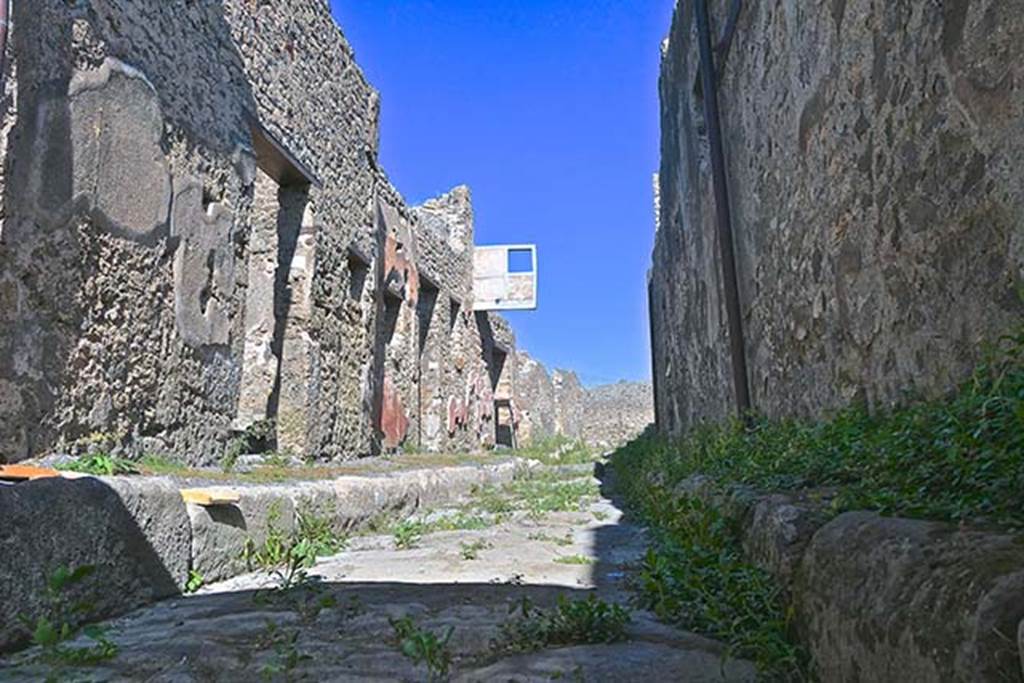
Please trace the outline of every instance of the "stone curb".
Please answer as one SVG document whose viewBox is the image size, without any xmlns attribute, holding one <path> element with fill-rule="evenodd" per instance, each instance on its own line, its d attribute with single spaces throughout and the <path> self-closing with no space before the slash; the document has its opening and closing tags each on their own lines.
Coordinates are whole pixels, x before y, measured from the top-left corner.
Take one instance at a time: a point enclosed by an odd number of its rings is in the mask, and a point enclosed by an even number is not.
<svg viewBox="0 0 1024 683">
<path fill-rule="evenodd" d="M 515 460 L 489 465 L 414 470 L 370 476 L 346 476 L 328 480 L 263 485 L 209 486 L 213 489 L 231 489 L 241 496 L 237 505 L 209 507 L 183 503 L 179 484 L 165 477 L 95 477 L 42 479 L 0 489 L 0 653 L 24 644 L 27 634 L 19 616 L 33 620 L 47 612 L 46 582 L 56 568 L 94 565 L 98 569 L 81 588 L 81 598 L 87 597 L 95 604 L 90 619 L 109 618 L 181 592 L 193 569 L 207 582 L 219 581 L 248 571 L 241 554 L 248 538 L 259 544 L 265 540 L 271 524 L 286 533 L 295 528 L 297 512 L 308 507 L 329 516 L 337 533 L 355 532 L 382 514 L 407 515 L 424 508 L 446 504 L 468 495 L 476 487 L 506 484 L 536 469 L 538 462 Z"/>
<path fill-rule="evenodd" d="M 1021 677 L 1024 678 L 1024 620 L 1019 623 L 1017 639 L 1021 668 Z"/>
<path fill-rule="evenodd" d="M 675 496 L 698 498 L 738 525 L 746 559 L 774 576 L 793 603 L 796 631 L 811 654 L 821 680 L 901 680 L 1024 681 L 1024 535 L 961 528 L 947 523 L 886 517 L 867 511 L 830 515 L 827 493 L 818 500 L 787 494 L 762 494 L 740 486 L 721 491 L 708 476 L 696 475 L 676 485 Z"/>
</svg>

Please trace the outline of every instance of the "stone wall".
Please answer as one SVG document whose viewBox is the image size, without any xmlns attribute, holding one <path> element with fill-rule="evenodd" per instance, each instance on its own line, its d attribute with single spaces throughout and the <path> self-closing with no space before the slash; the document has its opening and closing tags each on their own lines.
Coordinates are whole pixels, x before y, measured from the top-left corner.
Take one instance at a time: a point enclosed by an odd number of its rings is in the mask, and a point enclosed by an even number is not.
<svg viewBox="0 0 1024 683">
<path fill-rule="evenodd" d="M 718 54 L 722 119 L 750 387 L 755 409 L 770 416 L 811 415 L 858 400 L 881 406 L 911 393 L 936 394 L 965 378 L 984 345 L 1019 324 L 1023 308 L 1020 291 L 1024 249 L 1024 15 L 1019 2 L 957 0 L 943 3 L 889 3 L 872 0 L 814 0 L 804 3 L 743 3 L 730 51 Z M 702 419 L 719 419 L 735 412 L 728 341 L 692 6 L 680 1 L 663 53 L 660 87 L 662 139 L 658 228 L 650 283 L 655 380 L 660 427 L 673 434 Z M 711 2 L 716 35 L 723 34 L 727 5 Z"/>
<path fill-rule="evenodd" d="M 554 396 L 555 433 L 574 440 L 585 438 L 585 416 L 589 408 L 587 404 L 587 394 L 575 372 L 562 369 L 554 369 L 551 374 Z"/>
<path fill-rule="evenodd" d="M 517 354 L 517 404 L 524 406 L 520 411 L 520 437 L 524 444 L 540 442 L 555 435 L 557 430 L 555 388 L 551 377 L 544 366 L 521 349 Z"/>
<path fill-rule="evenodd" d="M 401 448 L 472 449 L 495 444 L 502 409 L 514 442 L 513 386 L 515 340 L 505 321 L 472 309 L 473 218 L 469 192 L 465 187 L 410 209 L 377 163 L 380 97 L 365 79 L 324 0 L 138 3 L 131 0 L 43 0 L 15 5 L 0 129 L 0 194 L 0 460 L 20 460 L 101 436 L 128 454 L 150 453 L 205 464 L 217 459 L 233 439 L 274 426 L 267 446 L 311 459 L 344 459 Z"/>
<path fill-rule="evenodd" d="M 621 382 L 594 387 L 586 391 L 584 416 L 582 423 L 584 437 L 587 443 L 597 447 L 608 449 L 621 446 L 638 436 L 650 425 L 654 422 L 653 393 L 651 385 L 647 383 L 619 381 Z"/>
</svg>

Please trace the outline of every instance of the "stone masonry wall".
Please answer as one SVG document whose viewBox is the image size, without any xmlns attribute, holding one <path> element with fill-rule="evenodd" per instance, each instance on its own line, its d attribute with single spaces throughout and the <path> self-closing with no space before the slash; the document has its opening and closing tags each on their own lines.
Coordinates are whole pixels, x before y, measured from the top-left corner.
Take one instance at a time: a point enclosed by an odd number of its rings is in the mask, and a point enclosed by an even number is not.
<svg viewBox="0 0 1024 683">
<path fill-rule="evenodd" d="M 218 458 L 233 439 L 271 429 L 270 447 L 314 460 L 344 459 L 408 447 L 467 450 L 495 445 L 503 409 L 508 441 L 515 442 L 515 338 L 504 319 L 472 310 L 472 209 L 468 188 L 459 188 L 420 207 L 408 208 L 377 162 L 380 98 L 362 74 L 325 0 L 135 2 L 131 0 L 40 0 L 15 4 L 8 68 L 0 119 L 0 460 L 19 460 L 101 437 L 126 454 L 157 454 L 205 465 Z"/>
<path fill-rule="evenodd" d="M 1024 239 L 1024 6 L 1017 0 L 955 0 L 943 3 L 894 3 L 875 0 L 814 0 L 806 3 L 744 3 L 728 56 L 719 53 L 720 97 L 751 392 L 755 409 L 771 416 L 812 415 L 859 399 L 876 406 L 901 400 L 907 393 L 936 394 L 965 378 L 984 346 L 1020 323 Z M 652 334 L 659 420 L 662 431 L 676 433 L 698 420 L 724 418 L 734 410 L 713 198 L 691 1 L 679 2 L 663 53 L 661 81 L 662 154 L 659 221 L 651 280 Z M 726 3 L 710 3 L 718 36 L 725 25 Z"/>
<path fill-rule="evenodd" d="M 516 353 L 517 376 L 516 381 L 516 404 L 523 406 L 519 411 L 520 417 L 520 439 L 523 444 L 538 442 L 555 435 L 557 430 L 555 389 L 551 377 L 543 365 L 531 357 L 526 351 L 521 350 Z"/>
<path fill-rule="evenodd" d="M 562 369 L 554 369 L 551 374 L 554 396 L 555 433 L 573 440 L 582 439 L 586 437 L 584 422 L 590 408 L 587 404 L 587 393 L 575 372 Z"/>
<path fill-rule="evenodd" d="M 591 445 L 607 449 L 619 447 L 639 435 L 654 422 L 653 393 L 651 385 L 646 383 L 621 381 L 617 383 L 598 386 L 587 390 L 585 400 L 586 409 L 583 426 L 586 441 Z"/>
</svg>

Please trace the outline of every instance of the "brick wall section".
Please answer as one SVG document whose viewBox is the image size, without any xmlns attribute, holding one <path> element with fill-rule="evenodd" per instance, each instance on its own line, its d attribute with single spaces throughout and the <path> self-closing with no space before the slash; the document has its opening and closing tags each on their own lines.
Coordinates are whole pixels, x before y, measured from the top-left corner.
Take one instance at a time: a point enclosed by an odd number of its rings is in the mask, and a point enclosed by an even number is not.
<svg viewBox="0 0 1024 683">
<path fill-rule="evenodd" d="M 968 375 L 984 344 L 1018 325 L 1024 308 L 1019 293 L 1024 255 L 1024 18 L 1018 4 L 987 0 L 934 3 L 879 3 L 868 0 L 816 1 L 794 4 L 744 3 L 733 45 L 721 70 L 720 95 L 751 390 L 756 409 L 771 416 L 813 415 L 860 399 L 877 406 L 900 400 L 906 392 L 936 394 Z M 729 416 L 734 406 L 707 143 L 704 139 L 692 2 L 679 2 L 663 54 L 661 79 L 662 159 L 660 174 L 660 217 L 653 259 L 651 298 L 658 411 L 662 430 L 673 434 L 698 421 Z M 713 24 L 724 27 L 725 6 L 714 5 Z"/>
</svg>

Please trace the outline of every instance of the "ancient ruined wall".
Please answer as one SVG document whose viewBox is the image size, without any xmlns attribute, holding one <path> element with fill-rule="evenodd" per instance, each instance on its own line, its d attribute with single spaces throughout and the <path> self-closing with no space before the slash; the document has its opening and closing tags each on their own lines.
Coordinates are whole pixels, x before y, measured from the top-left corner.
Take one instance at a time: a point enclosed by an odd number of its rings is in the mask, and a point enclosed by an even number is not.
<svg viewBox="0 0 1024 683">
<path fill-rule="evenodd" d="M 551 377 L 544 366 L 523 350 L 517 350 L 516 355 L 517 371 L 515 389 L 515 401 L 520 416 L 519 439 L 520 444 L 535 443 L 554 436 L 557 430 L 556 419 L 557 415 L 556 406 L 555 388 Z"/>
<path fill-rule="evenodd" d="M 585 441 L 594 446 L 604 448 L 615 448 L 636 437 L 654 422 L 653 393 L 651 385 L 647 383 L 621 381 L 617 383 L 592 387 L 586 391 L 583 430 Z"/>
<path fill-rule="evenodd" d="M 479 325 L 473 324 L 472 299 L 473 266 L 472 259 L 473 216 L 469 188 L 459 187 L 418 207 L 407 208 L 394 188 L 381 193 L 381 215 L 387 233 L 384 266 L 385 309 L 379 341 L 382 364 L 380 371 L 382 393 L 379 420 L 385 450 L 402 447 L 432 451 L 473 449 L 494 444 L 494 392 L 489 365 L 504 354 L 483 342 Z M 499 334 L 499 348 L 514 351 L 514 337 L 506 325 Z M 490 318 L 484 314 L 486 333 L 491 334 Z"/>
<path fill-rule="evenodd" d="M 944 391 L 968 372 L 986 342 L 1020 322 L 1024 194 L 1024 7 L 1018 2 L 887 3 L 868 0 L 820 1 L 792 4 L 744 3 L 730 52 L 721 66 L 721 105 L 751 389 L 755 408 L 770 415 L 813 414 L 860 398 L 877 405 L 900 399 L 906 391 L 929 393 Z M 660 216 L 650 285 L 658 409 L 662 430 L 675 433 L 697 420 L 727 416 L 734 406 L 712 194 L 691 2 L 680 2 L 662 59 L 662 150 Z M 724 27 L 725 7 L 712 2 L 715 26 Z"/>
<path fill-rule="evenodd" d="M 551 372 L 554 394 L 555 434 L 574 440 L 585 438 L 585 415 L 588 409 L 586 398 L 586 392 L 575 372 L 560 369 L 556 369 Z"/>
<path fill-rule="evenodd" d="M 473 314 L 475 321 L 476 334 L 479 341 L 479 356 L 484 372 L 478 376 L 474 388 L 475 396 L 472 419 L 477 438 L 484 446 L 502 446 L 511 448 L 516 446 L 516 434 L 520 421 L 520 415 L 515 402 L 516 360 L 516 342 L 514 333 L 506 320 L 496 313 L 478 311 Z"/>
<path fill-rule="evenodd" d="M 231 425 L 239 365 L 229 341 L 238 336 L 239 276 L 232 242 L 246 231 L 239 218 L 252 202 L 245 186 L 253 164 L 243 150 L 246 133 L 244 113 L 252 101 L 224 16 L 209 5 L 93 3 L 92 8 L 53 0 L 15 4 L 11 41 L 17 69 L 18 115 L 8 136 L 3 204 L 5 217 L 0 252 L 0 456 L 14 460 L 47 448 L 60 437 L 69 439 L 95 432 L 119 432 L 134 436 L 146 448 L 196 449 L 197 458 Z M 197 109 L 173 79 L 188 79 L 206 94 L 206 107 Z M 182 282 L 201 260 L 203 276 L 198 282 Z M 162 50 L 154 50 L 149 31 L 159 32 Z"/>
<path fill-rule="evenodd" d="M 23 459 L 98 433 L 130 452 L 164 454 L 198 463 L 216 459 L 232 437 L 272 425 L 273 447 L 312 459 L 348 458 L 411 445 L 436 449 L 472 449 L 495 443 L 493 376 L 509 379 L 487 365 L 514 350 L 514 337 L 504 321 L 472 312 L 472 208 L 466 187 L 410 210 L 377 164 L 379 97 L 362 75 L 324 0 L 135 3 L 128 0 L 16 3 L 9 72 L 0 130 L 2 209 L 0 235 L 0 459 Z"/>
<path fill-rule="evenodd" d="M 420 364 L 418 437 L 420 448 L 435 451 L 472 449 L 480 444 L 470 415 L 477 413 L 478 388 L 487 374 L 480 352 L 480 339 L 472 319 L 473 253 L 473 212 L 469 187 L 460 186 L 441 196 L 430 200 L 411 210 L 417 221 L 417 233 L 421 271 L 427 284 L 428 296 L 422 301 L 418 314 L 420 349 Z"/>
<path fill-rule="evenodd" d="M 167 453 L 202 462 L 218 455 L 230 434 L 267 418 L 276 420 L 279 446 L 305 456 L 348 456 L 371 451 L 366 344 L 347 344 L 373 328 L 372 283 L 353 306 L 349 249 L 354 246 L 372 262 L 379 250 L 372 200 L 376 188 L 377 96 L 352 61 L 351 53 L 322 0 L 139 3 L 119 0 L 70 3 L 45 0 L 16 4 L 13 38 L 20 108 L 8 144 L 0 268 L 0 451 L 15 459 L 100 431 L 141 451 Z"/>
</svg>

